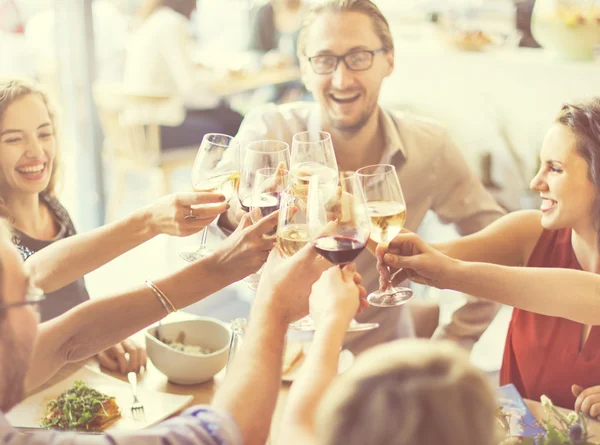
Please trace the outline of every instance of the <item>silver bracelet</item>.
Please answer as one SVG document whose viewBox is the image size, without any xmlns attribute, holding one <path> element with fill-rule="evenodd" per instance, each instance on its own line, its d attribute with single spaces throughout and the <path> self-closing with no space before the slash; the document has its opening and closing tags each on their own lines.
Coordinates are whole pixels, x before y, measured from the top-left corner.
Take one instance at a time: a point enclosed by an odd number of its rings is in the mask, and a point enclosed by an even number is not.
<svg viewBox="0 0 600 445">
<path fill-rule="evenodd" d="M 145 284 L 156 296 L 168 314 L 173 312 L 177 312 L 177 310 L 170 300 L 166 296 L 152 281 L 146 279 Z"/>
</svg>

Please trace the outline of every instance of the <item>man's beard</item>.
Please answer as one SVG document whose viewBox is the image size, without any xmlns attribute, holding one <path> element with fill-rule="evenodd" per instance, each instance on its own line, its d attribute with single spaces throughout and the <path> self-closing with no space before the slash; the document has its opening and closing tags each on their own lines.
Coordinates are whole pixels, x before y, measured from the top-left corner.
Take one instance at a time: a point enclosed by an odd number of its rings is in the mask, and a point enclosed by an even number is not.
<svg viewBox="0 0 600 445">
<path fill-rule="evenodd" d="M 332 127 L 339 131 L 343 133 L 352 134 L 358 133 L 367 123 L 371 115 L 370 113 L 363 113 L 360 117 L 355 123 L 347 125 L 342 123 L 332 122 Z"/>
<path fill-rule="evenodd" d="M 28 360 L 28 349 L 23 345 L 19 345 L 11 328 L 5 319 L 1 323 L 0 334 L 0 356 L 2 360 L 0 376 L 0 411 L 7 412 L 23 399 L 24 393 L 24 383 Z"/>
<path fill-rule="evenodd" d="M 377 103 L 375 103 L 361 114 L 357 120 L 353 123 L 349 124 L 345 124 L 336 120 L 332 120 L 330 123 L 331 127 L 335 128 L 339 132 L 347 134 L 348 136 L 353 135 L 359 132 L 367 123 L 373 114 L 376 113 L 377 107 Z"/>
</svg>

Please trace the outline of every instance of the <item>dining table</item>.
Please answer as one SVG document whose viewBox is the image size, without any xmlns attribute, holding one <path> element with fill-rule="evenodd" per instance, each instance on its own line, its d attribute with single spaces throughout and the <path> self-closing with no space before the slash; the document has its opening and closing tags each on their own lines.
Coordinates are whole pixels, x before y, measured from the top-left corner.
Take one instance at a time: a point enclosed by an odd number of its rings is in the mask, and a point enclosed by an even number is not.
<svg viewBox="0 0 600 445">
<path fill-rule="evenodd" d="M 214 378 L 204 383 L 192 385 L 183 385 L 170 382 L 167 377 L 163 374 L 148 360 L 147 366 L 138 375 L 138 387 L 146 390 L 147 394 L 163 393 L 192 396 L 189 406 L 200 404 L 209 404 L 218 388 L 224 382 L 226 369 L 221 370 Z M 64 367 L 39 390 L 50 386 L 66 378 L 71 374 L 86 366 L 93 368 L 120 380 L 127 381 L 126 376 L 100 367 L 95 358 L 80 362 L 69 364 Z M 269 444 L 276 444 L 281 420 L 289 391 L 292 383 L 282 381 L 276 407 L 272 421 Z M 525 399 L 526 405 L 537 419 L 541 422 L 544 412 L 541 403 L 537 401 Z M 594 419 L 588 419 L 587 425 L 590 437 L 600 440 L 600 422 Z M 164 322 L 176 321 L 196 318 L 196 315 L 178 312 L 169 315 Z M 134 339 L 142 344 L 145 334 L 145 330 L 133 335 Z M 143 399 L 142 404 L 152 404 L 153 400 Z M 566 409 L 558 408 L 565 413 L 570 412 Z"/>
</svg>

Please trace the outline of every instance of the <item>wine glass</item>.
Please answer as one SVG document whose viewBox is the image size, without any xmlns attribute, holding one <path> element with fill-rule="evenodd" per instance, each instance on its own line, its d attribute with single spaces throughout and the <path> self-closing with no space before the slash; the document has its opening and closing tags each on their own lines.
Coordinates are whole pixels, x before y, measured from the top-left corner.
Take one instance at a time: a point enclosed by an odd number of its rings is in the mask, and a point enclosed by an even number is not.
<svg viewBox="0 0 600 445">
<path fill-rule="evenodd" d="M 238 190 L 238 200 L 243 211 L 249 212 L 251 203 L 256 173 L 259 169 L 266 168 L 278 168 L 287 171 L 289 170 L 290 156 L 289 145 L 285 142 L 274 140 L 260 140 L 249 143 L 241 152 L 240 159 L 241 173 L 240 184 Z M 260 276 L 258 273 L 249 276 L 244 279 L 250 288 L 255 290 Z"/>
<path fill-rule="evenodd" d="M 253 223 L 257 222 L 262 218 L 271 214 L 280 208 L 280 201 L 282 192 L 288 187 L 288 171 L 280 167 L 274 168 L 263 168 L 256 171 L 252 196 L 248 203 L 251 218 Z M 253 290 L 257 289 L 261 274 L 262 268 L 247 279 L 248 287 Z M 267 234 L 275 235 L 277 228 Z"/>
<path fill-rule="evenodd" d="M 236 192 L 239 184 L 240 174 L 238 170 L 230 170 L 224 171 L 215 168 L 222 158 L 226 150 L 239 150 L 239 142 L 231 136 L 221 134 L 211 133 L 204 136 L 195 159 L 192 171 L 191 180 L 193 190 L 199 192 L 220 192 L 229 200 Z M 186 261 L 191 262 L 209 255 L 214 251 L 206 246 L 208 231 L 208 227 L 202 230 L 201 241 L 199 248 L 189 251 L 185 251 L 179 252 L 179 256 Z"/>
<path fill-rule="evenodd" d="M 297 196 L 290 190 L 286 190 L 281 193 L 280 200 L 280 211 L 278 220 L 276 246 L 283 257 L 289 257 L 293 255 L 303 248 L 309 242 L 309 237 L 306 210 L 306 201 Z"/>
<path fill-rule="evenodd" d="M 352 262 L 362 251 L 366 246 L 370 233 L 370 226 L 366 203 L 355 173 L 351 172 L 341 172 L 340 177 L 340 184 L 336 194 L 333 198 L 328 197 L 319 186 L 318 181 L 311 180 L 309 188 L 308 213 L 309 236 L 318 253 L 333 264 L 343 266 Z"/>
<path fill-rule="evenodd" d="M 306 217 L 308 228 L 308 237 L 318 253 L 330 262 L 341 267 L 352 262 L 365 248 L 370 235 L 370 223 L 365 200 L 357 178 L 355 172 L 341 172 L 339 179 L 339 184 L 333 196 L 328 196 L 327 190 L 324 191 L 317 176 L 312 176 L 309 183 Z M 292 324 L 292 328 L 302 330 L 314 330 L 314 323 L 311 317 L 306 317 Z M 379 325 L 375 323 L 360 324 L 353 320 L 347 331 L 359 331 L 377 328 Z"/>
<path fill-rule="evenodd" d="M 250 209 L 249 202 L 252 196 L 256 171 L 263 168 L 280 168 L 285 170 L 289 170 L 290 164 L 290 156 L 289 145 L 284 142 L 273 140 L 260 140 L 249 143 L 241 152 L 240 167 L 241 165 L 241 173 L 240 182 L 238 190 L 238 198 L 242 209 L 247 213 Z"/>
<path fill-rule="evenodd" d="M 371 224 L 371 238 L 374 242 L 387 246 L 401 231 L 404 226 L 406 218 L 406 206 L 398 177 L 394 166 L 386 164 L 381 164 L 364 167 L 358 170 L 357 175 L 360 180 L 367 203 Z M 381 307 L 391 307 L 401 305 L 413 297 L 413 292 L 411 288 L 397 286 L 393 287 L 388 284 L 388 288 L 383 291 L 377 290 L 368 295 L 367 299 L 371 305 Z"/>
<path fill-rule="evenodd" d="M 291 157 L 290 161 L 291 183 L 294 193 L 298 196 L 306 196 L 308 193 L 308 185 L 310 177 L 318 174 L 320 183 L 328 196 L 332 196 L 337 186 L 338 180 L 338 169 L 334 149 L 332 143 L 330 134 L 322 131 L 306 131 L 298 133 L 293 136 Z"/>
</svg>

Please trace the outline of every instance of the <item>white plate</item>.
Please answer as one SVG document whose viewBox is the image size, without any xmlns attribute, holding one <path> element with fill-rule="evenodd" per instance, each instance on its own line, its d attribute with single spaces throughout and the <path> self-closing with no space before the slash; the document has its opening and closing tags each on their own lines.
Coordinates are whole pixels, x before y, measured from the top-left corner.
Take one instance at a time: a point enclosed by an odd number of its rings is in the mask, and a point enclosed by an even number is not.
<svg viewBox="0 0 600 445">
<path fill-rule="evenodd" d="M 122 417 L 107 428 L 107 431 L 124 430 L 137 430 L 153 425 L 163 420 L 186 407 L 193 400 L 192 396 L 177 395 L 145 390 L 138 385 L 138 398 L 144 406 L 144 419 L 135 421 L 132 416 L 131 407 L 133 400 L 129 384 L 120 380 L 94 370 L 88 367 L 84 367 L 58 383 L 30 396 L 15 407 L 6 416 L 12 425 L 18 427 L 39 427 L 47 403 L 58 396 L 73 385 L 74 381 L 81 380 L 87 383 L 90 387 L 110 396 L 114 396 L 120 408 Z"/>
<path fill-rule="evenodd" d="M 353 364 L 355 357 L 353 353 L 349 350 L 345 349 L 340 352 L 339 358 L 338 369 L 338 374 L 345 372 Z M 304 352 L 299 364 L 293 366 L 292 370 L 286 373 L 282 376 L 282 380 L 286 382 L 291 382 L 295 379 L 302 367 L 302 365 L 306 357 L 306 353 Z"/>
</svg>

